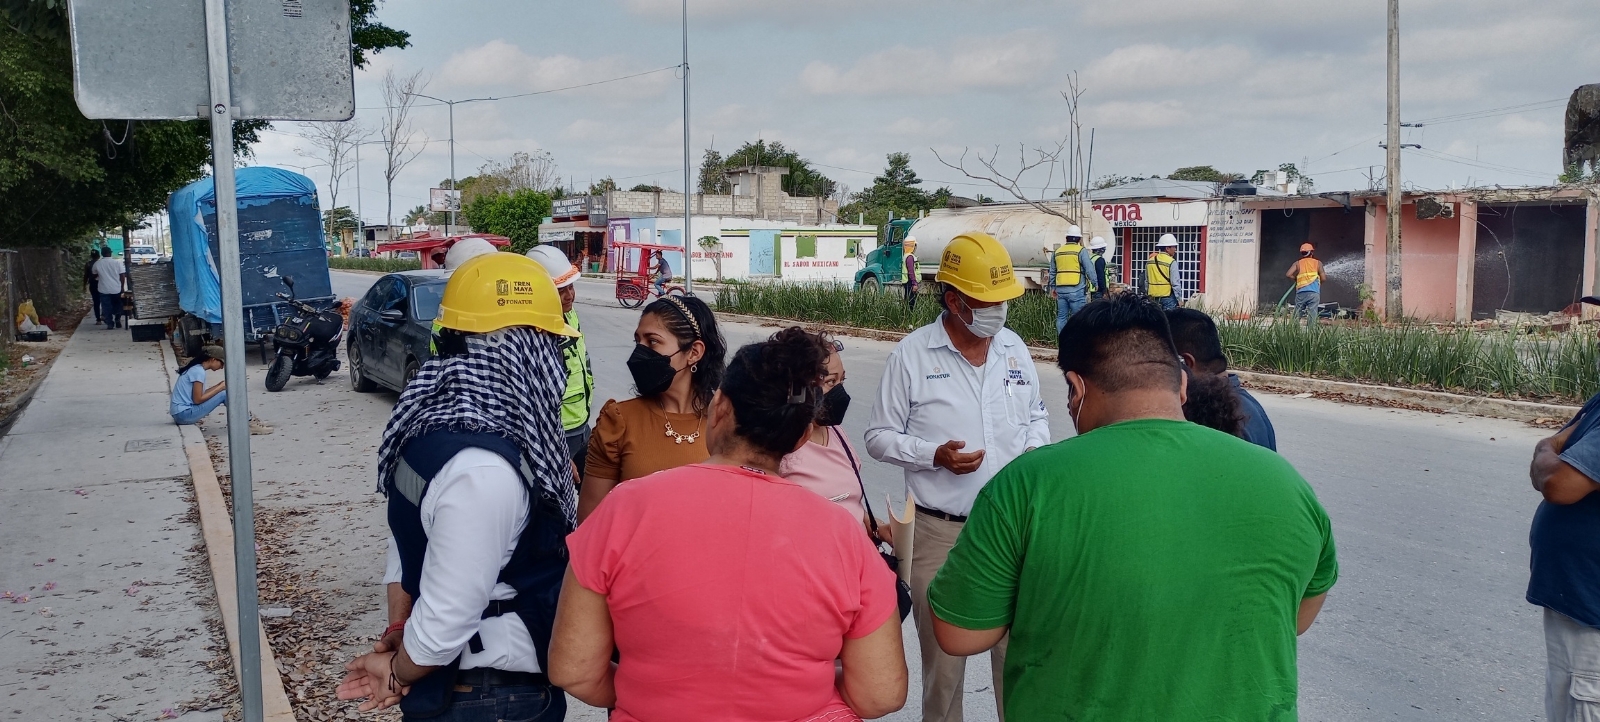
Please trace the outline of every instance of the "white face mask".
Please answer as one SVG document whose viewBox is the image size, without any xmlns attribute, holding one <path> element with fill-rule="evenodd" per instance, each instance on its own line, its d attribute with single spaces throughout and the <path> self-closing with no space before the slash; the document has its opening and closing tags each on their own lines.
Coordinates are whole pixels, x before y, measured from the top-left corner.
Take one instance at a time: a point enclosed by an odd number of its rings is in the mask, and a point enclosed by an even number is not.
<svg viewBox="0 0 1600 722">
<path fill-rule="evenodd" d="M 973 315 L 973 321 L 963 323 L 971 333 L 980 338 L 990 338 L 996 335 L 1004 326 L 1006 320 L 1008 303 L 1004 302 L 996 306 L 974 309 L 967 305 L 967 311 Z M 966 305 L 963 299 L 963 307 Z"/>
</svg>

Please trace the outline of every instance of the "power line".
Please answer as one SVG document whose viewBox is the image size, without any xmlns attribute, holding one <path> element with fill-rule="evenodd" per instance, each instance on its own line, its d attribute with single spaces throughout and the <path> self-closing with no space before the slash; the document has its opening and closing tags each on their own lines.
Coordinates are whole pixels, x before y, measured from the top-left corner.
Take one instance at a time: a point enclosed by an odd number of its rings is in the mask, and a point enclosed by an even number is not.
<svg viewBox="0 0 1600 722">
<path fill-rule="evenodd" d="M 515 99 L 589 87 L 621 81 L 671 70 L 677 70 L 680 65 L 674 65 L 612 78 L 574 85 L 510 95 L 475 99 L 475 101 L 495 101 Z M 368 106 L 358 107 L 358 110 L 387 110 L 395 106 Z M 424 104 L 415 104 L 410 107 L 440 107 L 448 103 L 436 102 Z"/>
<path fill-rule="evenodd" d="M 1466 121 L 1519 113 L 1555 107 L 1566 102 L 1567 98 L 1564 97 L 1496 108 L 1445 115 L 1411 121 L 1406 125 L 1433 125 Z"/>
</svg>

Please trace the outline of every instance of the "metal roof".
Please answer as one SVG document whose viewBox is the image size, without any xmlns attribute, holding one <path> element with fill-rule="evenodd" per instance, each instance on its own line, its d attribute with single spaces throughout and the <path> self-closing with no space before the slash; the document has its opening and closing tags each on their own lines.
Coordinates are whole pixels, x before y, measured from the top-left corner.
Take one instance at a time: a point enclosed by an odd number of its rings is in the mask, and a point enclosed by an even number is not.
<svg viewBox="0 0 1600 722">
<path fill-rule="evenodd" d="M 1173 198 L 1199 200 L 1216 197 L 1216 183 L 1205 181 L 1189 181 L 1149 178 L 1102 189 L 1090 191 L 1087 196 L 1090 201 L 1117 200 L 1136 198 Z"/>
</svg>

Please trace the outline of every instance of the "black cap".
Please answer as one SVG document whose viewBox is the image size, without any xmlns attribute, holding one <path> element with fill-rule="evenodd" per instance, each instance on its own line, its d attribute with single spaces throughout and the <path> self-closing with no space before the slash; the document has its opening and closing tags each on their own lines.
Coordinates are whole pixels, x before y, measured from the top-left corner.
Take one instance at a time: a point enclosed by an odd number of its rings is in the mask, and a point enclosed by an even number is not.
<svg viewBox="0 0 1600 722">
<path fill-rule="evenodd" d="M 1594 305 L 1600 306 L 1600 297 L 1592 296 L 1585 296 L 1580 299 L 1580 302 L 1589 304 Z"/>
</svg>

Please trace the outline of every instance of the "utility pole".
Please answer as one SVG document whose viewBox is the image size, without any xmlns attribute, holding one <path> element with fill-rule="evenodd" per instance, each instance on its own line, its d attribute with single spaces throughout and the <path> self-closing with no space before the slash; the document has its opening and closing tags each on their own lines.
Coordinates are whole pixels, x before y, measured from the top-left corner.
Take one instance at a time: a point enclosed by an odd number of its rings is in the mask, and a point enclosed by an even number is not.
<svg viewBox="0 0 1600 722">
<path fill-rule="evenodd" d="M 456 214 L 460 201 L 454 162 L 455 158 L 454 151 L 453 110 L 455 104 L 477 102 L 494 101 L 499 99 L 493 97 L 458 100 L 447 100 L 419 93 L 412 93 L 416 96 L 429 99 L 447 105 L 449 112 L 450 189 L 453 199 L 450 205 L 446 235 L 450 235 L 456 223 Z"/>
<path fill-rule="evenodd" d="M 1387 232 L 1385 284 L 1385 300 L 1386 316 L 1391 320 L 1400 320 L 1403 316 L 1401 268 L 1401 215 L 1403 202 L 1401 182 L 1400 93 L 1399 66 L 1399 0 L 1388 0 L 1388 19 L 1387 160 L 1386 176 L 1387 196 Z"/>
<path fill-rule="evenodd" d="M 684 228 L 683 233 L 685 277 L 685 295 L 693 295 L 692 243 L 691 236 L 691 213 L 690 200 L 692 192 L 691 184 L 689 106 L 690 98 L 690 70 L 687 51 L 687 0 L 682 0 L 682 58 L 683 86 L 683 126 L 684 132 L 683 151 L 684 173 Z"/>
</svg>

